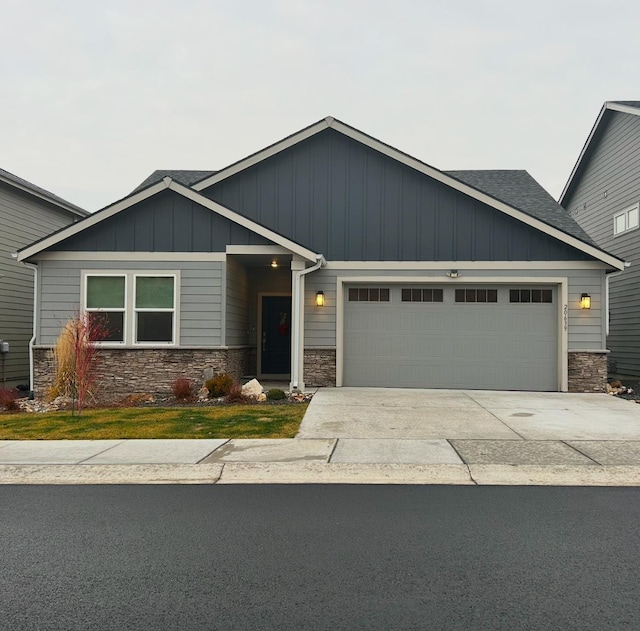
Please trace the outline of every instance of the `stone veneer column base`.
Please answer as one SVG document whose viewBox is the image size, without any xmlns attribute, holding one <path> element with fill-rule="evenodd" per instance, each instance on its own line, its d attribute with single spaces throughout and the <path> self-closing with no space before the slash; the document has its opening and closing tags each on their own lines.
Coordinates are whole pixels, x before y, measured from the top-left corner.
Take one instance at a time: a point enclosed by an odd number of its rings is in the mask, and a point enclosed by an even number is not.
<svg viewBox="0 0 640 631">
<path fill-rule="evenodd" d="M 228 372 L 237 380 L 247 372 L 248 358 L 251 349 L 246 348 L 232 349 L 191 349 L 169 348 L 164 349 L 136 348 L 123 349 L 101 348 L 98 354 L 99 388 L 106 393 L 120 393 L 124 396 L 136 392 L 146 392 L 162 394 L 170 393 L 172 383 L 179 378 L 189 378 L 197 389 L 204 383 L 204 369 L 210 369 L 214 372 Z M 34 390 L 37 397 L 43 397 L 53 382 L 55 374 L 55 361 L 52 348 L 34 348 Z"/>
<path fill-rule="evenodd" d="M 336 384 L 336 353 L 335 349 L 327 348 L 304 348 L 304 380 L 305 386 L 324 387 L 334 387 Z"/>
<path fill-rule="evenodd" d="M 600 351 L 568 351 L 568 386 L 569 392 L 598 393 L 606 391 L 607 375 L 607 357 L 608 351 L 604 350 Z"/>
</svg>

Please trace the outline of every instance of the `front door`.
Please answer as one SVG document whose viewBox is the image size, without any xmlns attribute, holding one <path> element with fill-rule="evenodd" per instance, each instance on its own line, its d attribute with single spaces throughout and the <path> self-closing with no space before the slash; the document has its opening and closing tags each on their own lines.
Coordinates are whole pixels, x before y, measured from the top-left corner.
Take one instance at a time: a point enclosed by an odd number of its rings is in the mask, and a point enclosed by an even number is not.
<svg viewBox="0 0 640 631">
<path fill-rule="evenodd" d="M 260 371 L 261 375 L 290 375 L 291 347 L 291 296 L 262 296 L 261 341 L 261 352 Z"/>
</svg>

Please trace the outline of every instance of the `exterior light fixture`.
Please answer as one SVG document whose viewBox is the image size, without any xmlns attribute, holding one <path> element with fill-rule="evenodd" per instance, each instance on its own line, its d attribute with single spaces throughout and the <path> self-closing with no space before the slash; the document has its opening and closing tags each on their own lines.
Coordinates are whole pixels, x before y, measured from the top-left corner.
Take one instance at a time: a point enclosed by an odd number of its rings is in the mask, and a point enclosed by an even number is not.
<svg viewBox="0 0 640 631">
<path fill-rule="evenodd" d="M 446 275 L 450 278 L 454 279 L 460 277 L 458 270 L 452 270 L 446 273 Z"/>
<path fill-rule="evenodd" d="M 317 291 L 316 296 L 316 306 L 323 307 L 325 303 L 324 291 Z"/>
<path fill-rule="evenodd" d="M 274 269 L 278 267 L 278 263 L 277 259 L 273 259 L 270 265 L 271 265 L 272 269 L 273 267 Z"/>
<path fill-rule="evenodd" d="M 581 294 L 580 303 L 580 308 L 583 309 L 590 309 L 591 307 L 591 296 L 587 293 L 583 293 Z"/>
</svg>

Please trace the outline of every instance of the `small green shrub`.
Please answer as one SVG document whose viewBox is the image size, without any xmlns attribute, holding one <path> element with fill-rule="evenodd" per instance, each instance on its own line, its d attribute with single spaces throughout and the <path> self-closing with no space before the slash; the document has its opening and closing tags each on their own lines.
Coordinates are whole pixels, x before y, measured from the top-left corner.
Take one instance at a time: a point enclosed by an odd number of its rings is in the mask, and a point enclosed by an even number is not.
<svg viewBox="0 0 640 631">
<path fill-rule="evenodd" d="M 205 382 L 205 386 L 209 392 L 209 396 L 212 398 L 222 397 L 228 395 L 234 383 L 233 377 L 224 371 L 223 373 L 217 373 L 210 379 Z"/>
<path fill-rule="evenodd" d="M 193 399 L 193 387 L 190 380 L 186 378 L 177 378 L 172 384 L 172 391 L 175 398 L 179 401 L 187 401 Z"/>
<path fill-rule="evenodd" d="M 268 400 L 276 401 L 286 399 L 286 394 L 282 389 L 274 388 L 267 391 L 266 396 Z"/>
<path fill-rule="evenodd" d="M 236 383 L 232 383 L 231 387 L 225 397 L 225 403 L 247 403 L 250 399 L 242 393 L 242 389 L 241 385 Z"/>
</svg>

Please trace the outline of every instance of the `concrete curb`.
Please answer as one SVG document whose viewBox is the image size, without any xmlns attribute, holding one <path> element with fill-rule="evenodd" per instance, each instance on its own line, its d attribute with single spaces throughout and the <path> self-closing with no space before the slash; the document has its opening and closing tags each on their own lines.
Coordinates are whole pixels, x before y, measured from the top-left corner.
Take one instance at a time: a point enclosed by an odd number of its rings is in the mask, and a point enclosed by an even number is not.
<svg viewBox="0 0 640 631">
<path fill-rule="evenodd" d="M 454 465 L 340 464 L 313 462 L 294 463 L 247 463 L 166 465 L 0 465 L 0 485 L 152 484 L 387 484 L 432 485 L 611 486 L 640 486 L 640 466 L 610 466 L 588 465 L 568 466 L 516 465 Z"/>
</svg>

